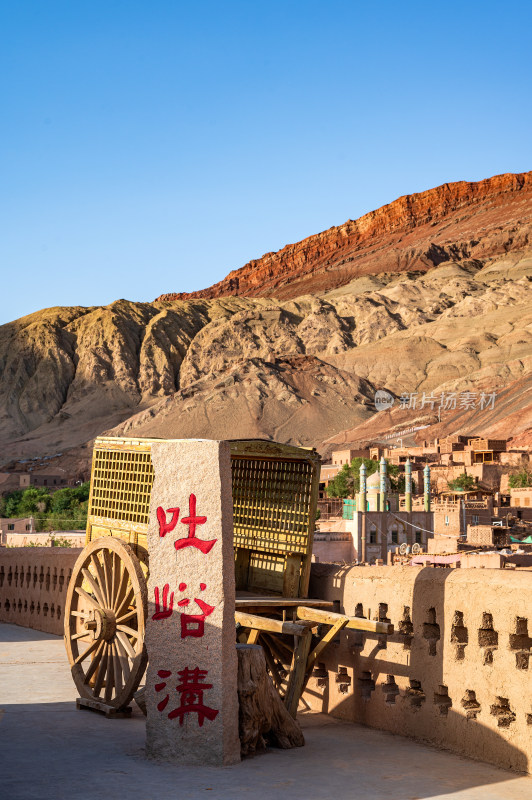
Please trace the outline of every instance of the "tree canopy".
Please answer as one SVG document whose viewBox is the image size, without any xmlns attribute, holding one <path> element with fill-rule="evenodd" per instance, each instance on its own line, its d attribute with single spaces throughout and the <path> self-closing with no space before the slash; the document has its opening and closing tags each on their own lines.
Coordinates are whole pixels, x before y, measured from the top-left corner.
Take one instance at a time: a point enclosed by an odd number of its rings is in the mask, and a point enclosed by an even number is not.
<svg viewBox="0 0 532 800">
<path fill-rule="evenodd" d="M 0 516 L 11 518 L 34 516 L 37 531 L 41 531 L 82 529 L 86 527 L 88 503 L 90 484 L 87 482 L 75 487 L 67 487 L 51 493 L 48 488 L 31 487 L 23 491 L 19 489 L 0 498 Z"/>
<path fill-rule="evenodd" d="M 509 476 L 509 486 L 511 489 L 532 487 L 532 473 L 525 468 L 524 468 L 514 473 Z"/>
<path fill-rule="evenodd" d="M 329 484 L 327 488 L 327 493 L 329 497 L 336 498 L 341 498 L 354 497 L 360 490 L 360 466 L 365 463 L 368 477 L 374 473 L 379 471 L 379 461 L 358 457 L 352 460 L 350 464 L 344 464 L 336 476 Z M 389 464 L 387 460 L 387 471 L 390 481 L 390 487 L 392 491 L 404 491 L 405 481 L 404 473 L 400 471 L 398 466 Z M 413 489 L 415 492 L 415 486 L 413 481 Z"/>
<path fill-rule="evenodd" d="M 448 482 L 448 486 L 451 490 L 456 491 L 468 491 L 472 490 L 475 486 L 475 479 L 470 475 L 464 472 L 452 481 Z"/>
</svg>

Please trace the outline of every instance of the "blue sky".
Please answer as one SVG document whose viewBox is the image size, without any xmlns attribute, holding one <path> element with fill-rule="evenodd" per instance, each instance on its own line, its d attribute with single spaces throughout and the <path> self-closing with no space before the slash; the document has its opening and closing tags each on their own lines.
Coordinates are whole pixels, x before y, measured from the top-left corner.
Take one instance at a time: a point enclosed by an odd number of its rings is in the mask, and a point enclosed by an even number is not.
<svg viewBox="0 0 532 800">
<path fill-rule="evenodd" d="M 531 66 L 529 43 L 532 15 L 529 2 L 357 2 L 324 1 L 182 2 L 20 0 L 2 5 L 0 63 L 1 106 L 0 259 L 4 276 L 0 298 L 0 323 L 48 306 L 106 304 L 121 297 L 148 302 L 163 292 L 202 289 L 251 259 L 366 212 L 406 194 L 456 180 L 478 180 L 499 173 L 531 170 Z"/>
</svg>

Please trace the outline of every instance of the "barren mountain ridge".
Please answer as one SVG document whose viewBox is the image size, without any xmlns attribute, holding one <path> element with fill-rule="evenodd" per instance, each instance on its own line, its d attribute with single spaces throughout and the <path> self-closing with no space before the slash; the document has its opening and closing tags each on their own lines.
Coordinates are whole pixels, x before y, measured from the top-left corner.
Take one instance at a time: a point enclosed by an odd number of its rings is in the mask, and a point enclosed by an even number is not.
<svg viewBox="0 0 532 800">
<path fill-rule="evenodd" d="M 526 438 L 532 428 L 532 407 L 529 400 L 532 365 L 532 173 L 499 176 L 476 184 L 456 183 L 400 199 L 377 211 L 247 264 L 210 289 L 190 295 L 164 295 L 152 303 L 119 300 L 105 307 L 50 308 L 0 327 L 0 437 L 3 464 L 31 459 L 36 467 L 53 464 L 86 469 L 91 451 L 87 444 L 99 432 L 140 436 L 233 438 L 259 436 L 328 449 L 334 443 L 381 436 L 399 425 L 434 424 L 434 416 L 412 411 L 376 412 L 373 401 L 377 388 L 386 388 L 391 394 L 496 390 L 498 399 L 492 410 L 444 416 L 438 428 L 443 434 L 466 424 L 468 431 Z"/>
</svg>

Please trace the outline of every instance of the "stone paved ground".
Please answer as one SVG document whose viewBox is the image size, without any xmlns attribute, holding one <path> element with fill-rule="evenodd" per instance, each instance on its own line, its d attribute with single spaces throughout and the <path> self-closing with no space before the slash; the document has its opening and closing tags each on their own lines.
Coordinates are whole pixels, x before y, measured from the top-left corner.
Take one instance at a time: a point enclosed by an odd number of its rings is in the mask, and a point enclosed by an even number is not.
<svg viewBox="0 0 532 800">
<path fill-rule="evenodd" d="M 532 778 L 521 776 L 452 755 L 397 737 L 348 723 L 341 723 L 321 715 L 303 716 L 307 745 L 294 751 L 272 751 L 231 768 L 184 768 L 153 763 L 144 758 L 144 718 L 138 713 L 130 720 L 110 720 L 75 708 L 75 693 L 61 639 L 50 635 L 0 623 L 0 797 L 11 800 L 196 800 L 203 798 L 213 800 L 276 800 L 282 797 L 298 800 L 420 800 L 532 800 Z"/>
</svg>

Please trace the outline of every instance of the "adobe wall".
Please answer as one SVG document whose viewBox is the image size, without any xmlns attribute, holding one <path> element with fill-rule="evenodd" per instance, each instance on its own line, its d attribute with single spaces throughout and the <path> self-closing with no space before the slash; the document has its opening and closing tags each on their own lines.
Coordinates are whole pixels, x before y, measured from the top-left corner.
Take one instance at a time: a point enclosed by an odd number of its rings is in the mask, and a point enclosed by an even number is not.
<svg viewBox="0 0 532 800">
<path fill-rule="evenodd" d="M 339 601 L 340 609 L 348 614 L 393 622 L 396 631 L 390 638 L 344 630 L 322 655 L 307 685 L 303 699 L 313 708 L 340 718 L 425 741 L 491 763 L 516 770 L 532 772 L 532 688 L 529 669 L 532 628 L 531 574 L 505 570 L 443 569 L 407 567 L 344 567 L 313 563 L 309 596 Z"/>
<path fill-rule="evenodd" d="M 0 621 L 19 625 L 54 634 L 63 635 L 63 612 L 68 582 L 75 562 L 82 548 L 19 547 L 21 548 L 0 548 Z"/>
<path fill-rule="evenodd" d="M 356 554 L 354 549 L 352 536 L 349 534 L 331 531 L 329 532 L 320 532 L 314 534 L 312 554 L 316 561 L 323 562 L 343 562 L 350 563 L 355 560 Z"/>
</svg>

